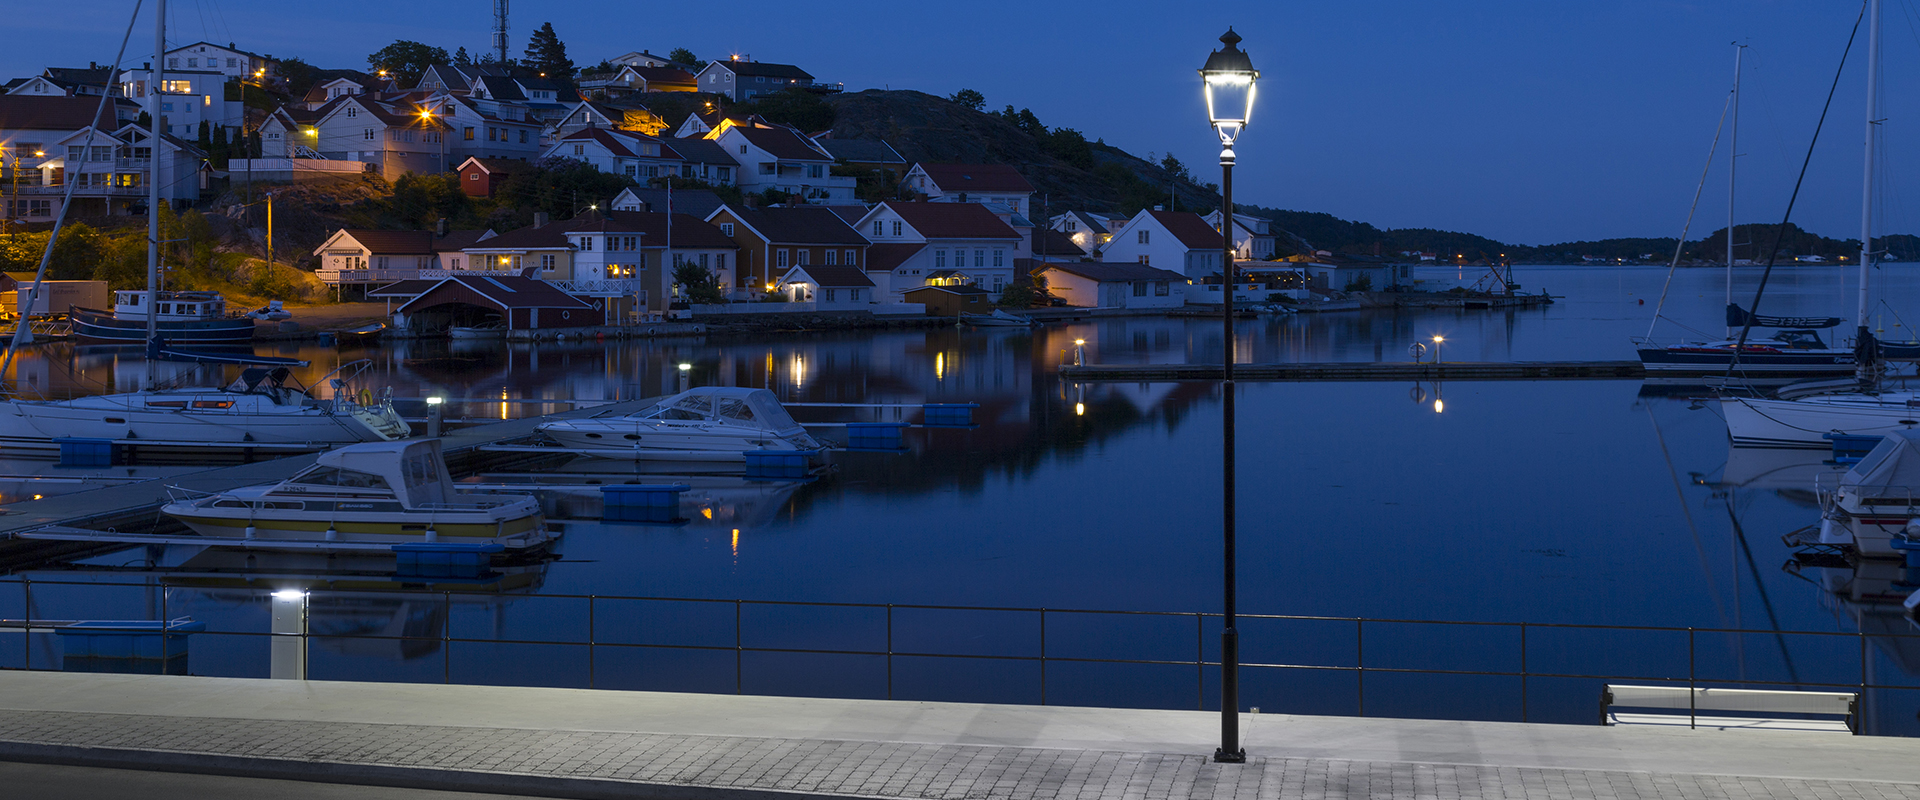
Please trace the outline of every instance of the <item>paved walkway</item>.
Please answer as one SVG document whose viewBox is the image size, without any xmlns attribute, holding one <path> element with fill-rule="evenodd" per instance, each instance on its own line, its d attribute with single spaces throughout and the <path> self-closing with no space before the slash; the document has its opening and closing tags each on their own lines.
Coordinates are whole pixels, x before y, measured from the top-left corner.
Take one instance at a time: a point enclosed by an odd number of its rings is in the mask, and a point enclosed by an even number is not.
<svg viewBox="0 0 1920 800">
<path fill-rule="evenodd" d="M 1920 741 L 1781 732 L 1676 730 L 1248 715 L 1248 765 L 1217 765 L 1208 760 L 1219 717 L 1205 713 L 394 684 L 370 684 L 9 672 L 0 675 L 0 757 L 407 787 L 584 797 L 765 798 L 791 796 L 1036 799 L 1459 797 L 1630 798 L 1920 798 Z"/>
</svg>

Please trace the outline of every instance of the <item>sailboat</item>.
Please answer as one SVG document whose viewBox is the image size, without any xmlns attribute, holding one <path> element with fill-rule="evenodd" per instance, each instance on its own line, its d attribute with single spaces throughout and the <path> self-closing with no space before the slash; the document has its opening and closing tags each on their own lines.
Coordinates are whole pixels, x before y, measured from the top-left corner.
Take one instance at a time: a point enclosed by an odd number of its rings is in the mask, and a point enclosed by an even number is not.
<svg viewBox="0 0 1920 800">
<path fill-rule="evenodd" d="M 1880 117 L 1877 103 L 1881 0 L 1869 0 L 1867 89 L 1857 319 L 1855 380 L 1846 391 L 1822 391 L 1820 386 L 1809 386 L 1804 393 L 1789 387 L 1774 398 L 1726 396 L 1721 402 L 1730 437 L 1735 444 L 1812 447 L 1829 447 L 1829 434 L 1882 435 L 1920 425 L 1920 391 L 1880 391 L 1876 385 L 1880 359 L 1877 341 L 1869 329 L 1870 296 L 1869 280 L 1873 262 L 1872 237 L 1876 127 Z"/>
<path fill-rule="evenodd" d="M 170 344 L 161 337 L 162 313 L 146 313 L 144 338 L 149 349 L 144 390 L 57 401 L 20 399 L 16 394 L 0 400 L 0 446 L 57 450 L 63 440 L 83 439 L 116 444 L 188 449 L 270 448 L 284 450 L 323 450 L 345 444 L 403 439 L 412 432 L 386 397 L 348 390 L 347 382 L 372 362 L 346 363 L 321 380 L 333 387 L 333 397 L 323 401 L 291 378 L 290 368 L 307 364 L 295 359 L 189 351 Z M 165 62 L 165 0 L 156 0 L 154 74 L 148 88 L 156 102 L 149 137 L 155 144 L 150 162 L 147 290 L 142 297 L 157 297 L 159 224 L 161 147 L 165 115 L 157 112 Z M 245 365 L 239 379 L 223 387 L 160 386 L 154 379 L 153 361 L 163 358 Z M 71 179 L 29 295 L 39 297 L 52 249 L 71 206 L 76 177 Z M 0 376 L 5 374 L 28 337 L 28 326 L 21 325 L 0 364 Z M 146 312 L 157 312 L 156 303 L 147 303 Z M 244 320 L 250 337 L 253 320 Z"/>
<path fill-rule="evenodd" d="M 1726 244 L 1727 339 L 1716 341 L 1696 341 L 1664 345 L 1653 342 L 1651 326 L 1647 337 L 1635 340 L 1636 350 L 1651 383 L 1700 385 L 1708 378 L 1729 376 L 1747 385 L 1773 385 L 1810 379 L 1846 377 L 1855 371 L 1855 354 L 1853 349 L 1830 346 L 1817 331 L 1839 325 L 1841 318 L 1771 317 L 1749 313 L 1733 301 L 1733 283 L 1737 152 L 1741 66 L 1745 45 L 1736 44 L 1735 78 L 1728 104 L 1731 115 Z M 1768 339 L 1741 343 L 1733 337 L 1733 331 L 1750 325 L 1781 329 Z M 1669 273 L 1678 266 L 1680 248 L 1685 242 L 1684 230 Z M 1656 325 L 1665 301 L 1664 290 L 1653 319 Z"/>
</svg>

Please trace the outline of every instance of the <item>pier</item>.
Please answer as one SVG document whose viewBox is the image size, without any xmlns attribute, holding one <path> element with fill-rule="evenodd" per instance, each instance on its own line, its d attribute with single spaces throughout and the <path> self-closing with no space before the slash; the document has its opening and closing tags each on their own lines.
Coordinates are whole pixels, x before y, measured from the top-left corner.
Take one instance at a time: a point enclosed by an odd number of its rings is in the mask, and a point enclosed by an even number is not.
<svg viewBox="0 0 1920 800">
<path fill-rule="evenodd" d="M 1382 381 L 1596 379 L 1644 379 L 1645 369 L 1639 361 L 1573 361 L 1569 362 L 1339 362 L 1268 364 L 1235 364 L 1235 380 L 1278 381 Z M 1196 381 L 1222 379 L 1222 366 L 1206 364 L 1091 364 L 1060 366 L 1060 377 L 1071 381 L 1092 382 Z"/>
</svg>

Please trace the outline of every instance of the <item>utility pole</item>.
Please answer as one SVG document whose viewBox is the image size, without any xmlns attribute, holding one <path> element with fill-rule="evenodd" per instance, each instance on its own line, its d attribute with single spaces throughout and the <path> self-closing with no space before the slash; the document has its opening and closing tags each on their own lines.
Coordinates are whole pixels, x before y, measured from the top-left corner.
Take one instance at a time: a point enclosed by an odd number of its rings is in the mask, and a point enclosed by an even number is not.
<svg viewBox="0 0 1920 800">
<path fill-rule="evenodd" d="M 274 251 L 273 242 L 273 193 L 266 194 L 267 214 L 266 253 L 267 268 L 271 270 L 273 263 L 273 255 Z"/>
</svg>

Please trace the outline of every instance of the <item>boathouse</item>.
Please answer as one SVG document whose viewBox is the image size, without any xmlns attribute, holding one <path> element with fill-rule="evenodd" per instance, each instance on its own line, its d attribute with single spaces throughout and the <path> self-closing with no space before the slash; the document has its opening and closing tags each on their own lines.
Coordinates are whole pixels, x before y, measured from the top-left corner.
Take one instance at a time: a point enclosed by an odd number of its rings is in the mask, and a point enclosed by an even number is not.
<svg viewBox="0 0 1920 800">
<path fill-rule="evenodd" d="M 1044 264 L 1036 274 L 1044 278 L 1049 292 L 1071 306 L 1119 309 L 1162 309 L 1179 308 L 1185 304 L 1186 279 L 1183 274 L 1131 262 L 1063 262 Z"/>
<path fill-rule="evenodd" d="M 924 305 L 929 316 L 957 317 L 962 313 L 991 313 L 993 309 L 989 292 L 975 285 L 958 283 L 951 285 L 928 285 L 907 290 L 904 294 L 907 303 L 915 303 Z"/>
<path fill-rule="evenodd" d="M 595 326 L 603 324 L 604 314 L 601 309 L 568 294 L 545 281 L 519 276 L 458 276 L 445 278 L 400 307 L 394 314 L 394 327 L 419 331 L 438 330 L 455 325 L 472 325 L 496 319 L 512 330 Z"/>
</svg>

